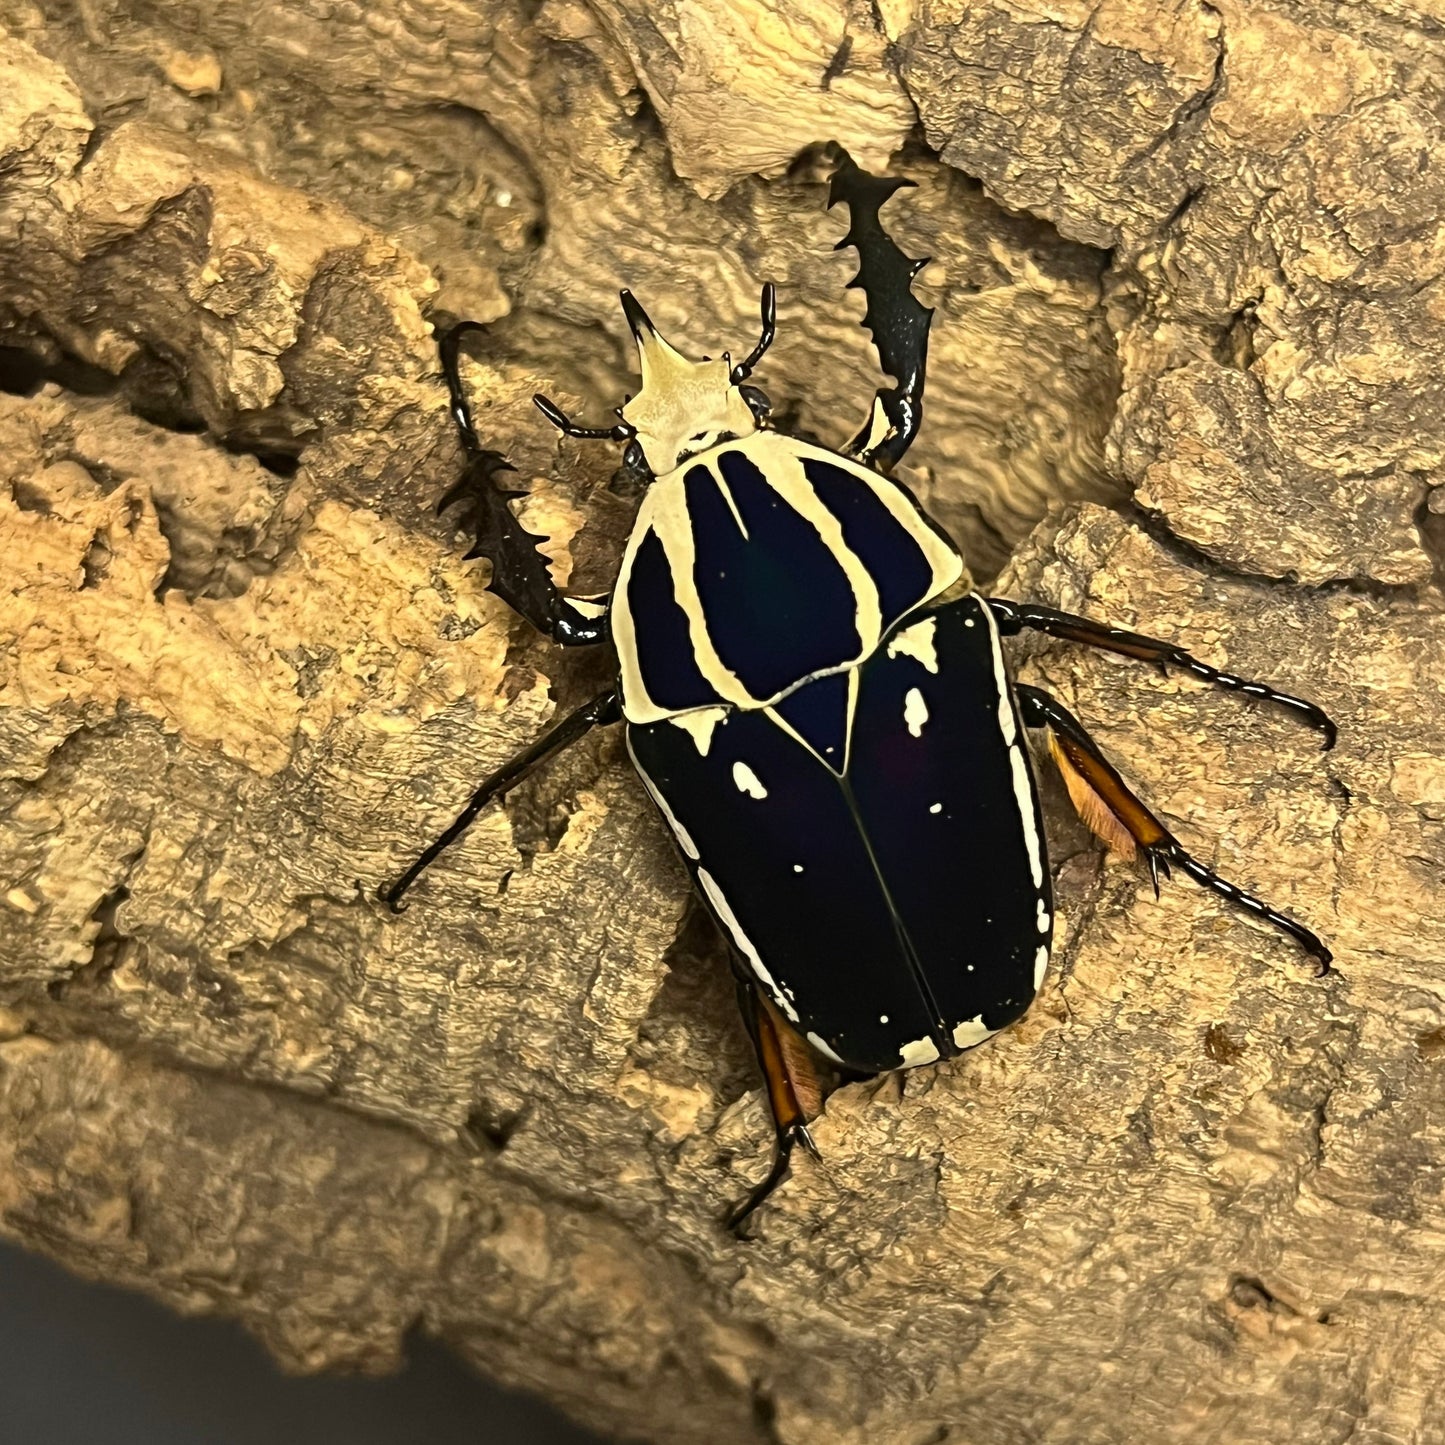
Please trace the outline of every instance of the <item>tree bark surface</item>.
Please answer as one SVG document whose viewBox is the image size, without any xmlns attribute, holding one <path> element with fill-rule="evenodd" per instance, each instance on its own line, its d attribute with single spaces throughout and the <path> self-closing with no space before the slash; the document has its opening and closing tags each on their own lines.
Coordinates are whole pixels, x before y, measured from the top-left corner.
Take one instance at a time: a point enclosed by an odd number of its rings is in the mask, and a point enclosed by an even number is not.
<svg viewBox="0 0 1445 1445">
<path fill-rule="evenodd" d="M 1428 4 L 1150 0 L 786 0 L 547 0 L 156 4 L 141 0 L 0 0 L 0 1232 L 92 1275 L 246 1322 L 290 1368 L 390 1369 L 416 1326 L 602 1429 L 669 1445 L 1445 1441 L 1445 625 L 1444 13 Z M 489 324 L 466 372 L 486 439 L 510 455 L 561 582 L 605 591 L 636 505 L 610 448 L 559 441 L 529 404 L 536 389 L 599 420 L 630 385 L 617 287 L 633 287 L 666 333 L 696 355 L 752 345 L 761 282 L 780 283 L 780 335 L 759 376 L 785 424 L 841 444 L 878 384 L 819 154 L 831 138 L 918 182 L 886 211 L 936 311 L 927 425 L 903 472 L 993 588 L 1181 641 L 1211 663 L 1316 698 L 1341 725 L 1334 752 L 1280 714 L 1122 660 L 1037 641 L 1015 649 L 1020 676 L 1058 694 L 1193 852 L 1320 930 L 1338 956 L 1334 975 L 1182 879 L 1163 889 L 1105 858 L 1046 785 L 1062 942 L 1039 999 L 1020 1024 L 952 1063 L 839 1089 L 814 1128 L 824 1163 L 802 1162 L 741 1243 L 717 1221 L 766 1167 L 772 1134 L 720 950 L 614 733 L 593 736 L 486 813 L 392 919 L 372 898 L 497 764 L 607 681 L 607 659 L 551 651 L 499 603 L 432 507 L 459 467 L 429 323 L 464 314 Z"/>
</svg>

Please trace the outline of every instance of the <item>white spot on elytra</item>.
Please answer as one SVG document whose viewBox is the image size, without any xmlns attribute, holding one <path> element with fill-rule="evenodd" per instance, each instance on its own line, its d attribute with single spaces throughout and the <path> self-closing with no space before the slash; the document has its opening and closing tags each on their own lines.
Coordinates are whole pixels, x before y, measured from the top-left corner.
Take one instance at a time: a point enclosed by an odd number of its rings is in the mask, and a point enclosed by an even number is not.
<svg viewBox="0 0 1445 1445">
<path fill-rule="evenodd" d="M 940 802 L 930 806 L 929 811 L 932 814 L 937 814 L 941 812 L 944 805 Z"/>
<path fill-rule="evenodd" d="M 936 618 L 929 617 L 900 631 L 887 643 L 887 654 L 890 658 L 902 655 L 915 658 L 931 673 L 938 673 L 938 663 L 935 638 Z"/>
<path fill-rule="evenodd" d="M 732 770 L 733 780 L 738 789 L 752 798 L 760 800 L 768 796 L 767 790 L 755 773 L 745 762 L 735 761 Z"/>
<path fill-rule="evenodd" d="M 816 1033 L 811 1031 L 806 1034 L 807 1040 L 816 1050 L 834 1063 L 843 1064 L 844 1060 Z"/>
<path fill-rule="evenodd" d="M 1034 981 L 1035 992 L 1040 988 L 1046 971 L 1049 957 L 1049 952 L 1047 948 L 1041 946 L 1037 951 L 1035 960 Z"/>
<path fill-rule="evenodd" d="M 800 873 L 804 872 L 804 865 L 798 864 L 793 864 L 793 871 L 796 873 Z"/>
<path fill-rule="evenodd" d="M 1050 915 L 1046 909 L 1042 897 L 1037 902 L 1037 925 L 1039 933 L 1047 935 L 1051 922 Z"/>
<path fill-rule="evenodd" d="M 931 1038 L 926 1037 L 907 1043 L 900 1050 L 900 1068 L 910 1068 L 925 1065 L 936 1061 L 939 1057 L 938 1048 Z"/>
<path fill-rule="evenodd" d="M 994 1031 L 983 1025 L 981 1015 L 959 1024 L 953 1031 L 952 1036 L 955 1046 L 962 1048 L 969 1048 L 977 1045 L 993 1035 Z"/>
<path fill-rule="evenodd" d="M 879 1022 L 884 1025 L 888 1024 L 890 1020 L 888 1015 L 884 1014 L 879 1016 Z"/>
<path fill-rule="evenodd" d="M 908 690 L 905 696 L 904 720 L 910 734 L 915 738 L 920 737 L 929 716 L 928 708 L 920 690 L 916 687 Z"/>
<path fill-rule="evenodd" d="M 747 959 L 759 981 L 768 989 L 774 1000 L 790 1020 L 795 1023 L 799 1021 L 799 1014 L 784 990 L 780 989 L 763 962 L 756 948 L 746 935 L 716 881 L 704 867 L 697 870 L 697 880 L 714 912 L 739 949 Z"/>
</svg>

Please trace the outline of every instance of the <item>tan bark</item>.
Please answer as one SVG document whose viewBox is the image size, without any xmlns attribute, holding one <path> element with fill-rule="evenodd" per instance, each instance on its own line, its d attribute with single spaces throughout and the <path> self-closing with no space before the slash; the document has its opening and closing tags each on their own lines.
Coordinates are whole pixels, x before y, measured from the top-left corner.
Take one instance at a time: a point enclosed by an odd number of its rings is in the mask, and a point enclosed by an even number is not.
<svg viewBox="0 0 1445 1445">
<path fill-rule="evenodd" d="M 414 1324 L 603 1428 L 664 1442 L 1444 1442 L 1445 732 L 1439 471 L 1445 438 L 1440 19 L 1418 6 L 1118 0 L 910 4 L 382 0 L 373 5 L 0 1 L 0 362 L 14 394 L 0 396 L 0 1230 L 85 1272 L 245 1321 L 291 1367 L 389 1368 Z M 592 738 L 485 816 L 392 921 L 368 895 L 452 814 L 478 778 L 606 680 L 606 660 L 550 651 L 491 597 L 430 508 L 458 465 L 427 320 L 444 312 L 495 323 L 468 372 L 486 434 L 514 458 L 561 578 L 605 589 L 630 517 L 607 448 L 560 445 L 528 403 L 539 387 L 599 417 L 630 384 L 615 289 L 629 284 L 678 343 L 700 354 L 751 343 L 761 281 L 780 282 L 780 338 L 760 377 L 787 422 L 841 442 L 877 384 L 816 157 L 831 136 L 919 181 L 888 212 L 937 311 L 928 423 L 906 474 L 999 588 L 1184 641 L 1209 661 L 1316 697 L 1342 725 L 1334 754 L 1283 717 L 1123 661 L 1032 643 L 1020 668 L 1078 712 L 1188 847 L 1327 935 L 1340 973 L 1319 982 L 1296 950 L 1182 881 L 1157 901 L 1136 871 L 1105 865 L 1055 785 L 1048 798 L 1064 947 L 1023 1022 L 957 1062 L 840 1090 L 814 1129 L 826 1166 L 804 1161 L 741 1245 L 717 1217 L 765 1168 L 771 1135 L 721 957 L 615 737 Z"/>
</svg>

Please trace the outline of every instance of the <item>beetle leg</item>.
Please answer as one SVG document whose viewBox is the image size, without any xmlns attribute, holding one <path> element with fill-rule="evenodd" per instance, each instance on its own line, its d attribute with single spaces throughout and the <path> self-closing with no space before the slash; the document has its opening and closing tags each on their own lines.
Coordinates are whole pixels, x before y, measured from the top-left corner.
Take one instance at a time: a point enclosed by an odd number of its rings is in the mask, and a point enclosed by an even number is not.
<svg viewBox="0 0 1445 1445">
<path fill-rule="evenodd" d="M 468 332 L 483 330 L 479 323 L 463 321 L 442 332 L 439 341 L 442 368 L 450 396 L 450 409 L 467 460 L 461 478 L 439 499 L 437 512 L 461 504 L 459 523 L 473 533 L 474 540 L 466 558 L 487 558 L 492 564 L 492 577 L 487 587 L 540 631 L 561 645 L 590 645 L 606 639 L 605 609 L 584 601 L 573 602 L 562 594 L 551 578 L 547 560 L 536 548 L 545 538 L 527 532 L 511 511 L 509 501 L 526 493 L 502 486 L 499 474 L 515 470 L 501 453 L 481 446 L 458 367 L 461 340 Z"/>
<path fill-rule="evenodd" d="M 618 721 L 621 716 L 615 687 L 611 688 L 565 717 L 528 748 L 504 764 L 481 783 L 466 806 L 451 824 L 395 882 L 378 890 L 377 896 L 394 912 L 404 911 L 403 896 L 426 868 L 467 829 L 481 811 L 491 802 L 503 796 L 551 756 L 577 741 L 594 727 Z"/>
<path fill-rule="evenodd" d="M 788 1173 L 793 1147 L 799 1143 L 816 1159 L 819 1154 L 807 1128 L 807 1120 L 821 1108 L 822 1090 L 806 1044 L 779 1014 L 775 1006 L 751 979 L 738 977 L 737 988 L 740 1009 L 764 1075 L 776 1133 L 774 1161 L 768 1175 L 725 1218 L 726 1227 L 736 1233 L 753 1212 L 769 1197 Z"/>
<path fill-rule="evenodd" d="M 1132 792 L 1073 714 L 1047 692 L 1025 685 L 1015 687 L 1023 721 L 1029 728 L 1048 728 L 1052 752 L 1075 804 L 1086 823 L 1112 846 L 1123 831 L 1147 860 L 1157 895 L 1159 872 L 1168 878 L 1171 865 L 1241 909 L 1285 932 L 1319 963 L 1321 975 L 1329 971 L 1332 953 L 1310 929 L 1224 878 L 1189 854 L 1156 816 Z M 1110 816 L 1113 831 L 1097 822 L 1100 812 Z"/>
<path fill-rule="evenodd" d="M 858 167 L 846 150 L 834 145 L 830 152 L 839 161 L 829 181 L 828 207 L 843 202 L 849 208 L 850 228 L 835 249 L 852 245 L 859 255 L 859 271 L 848 287 L 863 289 L 867 302 L 863 325 L 871 332 L 882 370 L 896 381 L 895 386 L 879 388 L 868 422 L 844 449 L 845 453 L 887 472 L 904 456 L 921 426 L 931 310 L 921 304 L 911 289 L 912 279 L 929 261 L 909 259 L 886 232 L 878 215 L 883 204 L 899 189 L 915 183 L 898 177 L 876 177 Z"/>
<path fill-rule="evenodd" d="M 1261 683 L 1218 670 L 1202 662 L 1181 647 L 1041 605 L 1015 602 L 999 598 L 986 598 L 1003 635 L 1013 635 L 1027 627 L 1052 636 L 1158 664 L 1163 668 L 1178 667 L 1214 685 L 1272 702 L 1286 708 L 1323 735 L 1325 751 L 1335 746 L 1336 725 L 1320 707 L 1303 699 L 1277 691 Z"/>
</svg>

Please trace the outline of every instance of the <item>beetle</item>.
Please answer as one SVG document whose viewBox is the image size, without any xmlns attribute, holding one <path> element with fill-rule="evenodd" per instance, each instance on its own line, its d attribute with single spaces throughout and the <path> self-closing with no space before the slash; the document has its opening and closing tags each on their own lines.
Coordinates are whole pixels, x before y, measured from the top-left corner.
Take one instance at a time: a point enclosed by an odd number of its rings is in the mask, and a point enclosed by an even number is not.
<svg viewBox="0 0 1445 1445">
<path fill-rule="evenodd" d="M 883 228 L 880 208 L 906 181 L 869 175 L 836 147 L 828 203 L 848 206 L 846 245 L 857 250 L 867 329 L 891 386 L 880 387 L 865 425 L 838 451 L 775 430 L 766 397 L 747 382 L 776 334 L 776 289 L 763 288 L 761 336 L 746 358 L 689 360 L 667 342 L 629 291 L 620 300 L 640 358 L 641 386 L 607 427 L 578 426 L 543 395 L 535 404 L 566 436 L 622 443 L 625 462 L 648 482 L 611 596 L 602 602 L 565 597 L 553 583 L 537 543 L 510 512 L 504 456 L 480 444 L 459 372 L 459 348 L 476 324 L 463 321 L 440 336 L 441 362 L 467 466 L 437 509 L 461 505 L 476 556 L 492 563 L 491 589 L 559 645 L 612 645 L 616 681 L 484 781 L 452 825 L 380 896 L 396 911 L 414 879 L 492 803 L 541 763 L 597 726 L 622 721 L 630 757 L 686 862 L 699 895 L 730 944 L 741 1011 L 761 1066 L 776 1127 L 773 1167 L 726 1218 L 735 1230 L 784 1178 L 796 1145 L 816 1153 L 807 1125 L 821 1104 L 824 1063 L 844 1078 L 910 1068 L 959 1055 L 1020 1017 L 1040 987 L 1050 957 L 1054 911 L 1037 780 L 1025 733 L 1041 735 L 1084 822 L 1119 852 L 1144 858 L 1155 886 L 1174 868 L 1292 938 L 1327 971 L 1332 955 L 1314 932 L 1197 861 L 1128 787 L 1077 719 L 1049 693 L 1011 680 L 1000 640 L 1028 629 L 1173 668 L 1286 709 L 1334 743 L 1335 725 L 1315 704 L 1211 667 L 1175 645 L 1050 608 L 968 591 L 961 553 L 893 472 L 921 426 L 931 313 L 911 291 L 922 262 L 906 257 Z"/>
</svg>

